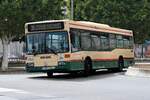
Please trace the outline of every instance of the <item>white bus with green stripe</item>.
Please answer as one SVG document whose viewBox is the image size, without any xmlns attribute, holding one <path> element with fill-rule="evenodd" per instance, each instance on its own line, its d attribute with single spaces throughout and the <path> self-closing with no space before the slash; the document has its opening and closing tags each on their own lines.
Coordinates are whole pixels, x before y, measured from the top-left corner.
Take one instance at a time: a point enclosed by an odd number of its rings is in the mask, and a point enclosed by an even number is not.
<svg viewBox="0 0 150 100">
<path fill-rule="evenodd" d="M 81 21 L 63 20 L 51 20 L 47 21 L 43 21 L 26 23 L 25 27 L 26 43 L 26 58 L 27 56 L 26 64 L 26 68 L 27 72 L 46 72 L 48 76 L 52 76 L 54 72 L 55 73 L 59 73 L 84 72 L 85 75 L 88 75 L 95 71 L 99 69 L 106 69 L 111 70 L 120 71 L 124 68 L 126 68 L 134 63 L 133 39 L 133 32 L 130 30 L 115 28 L 105 24 L 96 23 L 92 22 Z"/>
</svg>

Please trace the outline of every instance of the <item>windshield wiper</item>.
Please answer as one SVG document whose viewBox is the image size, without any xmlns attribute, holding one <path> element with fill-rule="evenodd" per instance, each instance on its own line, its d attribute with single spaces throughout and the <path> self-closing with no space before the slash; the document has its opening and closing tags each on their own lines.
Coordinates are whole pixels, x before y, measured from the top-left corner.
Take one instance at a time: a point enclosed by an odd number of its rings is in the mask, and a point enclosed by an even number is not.
<svg viewBox="0 0 150 100">
<path fill-rule="evenodd" d="M 50 48 L 49 49 L 53 54 L 57 55 L 57 52 L 54 50 Z"/>
</svg>

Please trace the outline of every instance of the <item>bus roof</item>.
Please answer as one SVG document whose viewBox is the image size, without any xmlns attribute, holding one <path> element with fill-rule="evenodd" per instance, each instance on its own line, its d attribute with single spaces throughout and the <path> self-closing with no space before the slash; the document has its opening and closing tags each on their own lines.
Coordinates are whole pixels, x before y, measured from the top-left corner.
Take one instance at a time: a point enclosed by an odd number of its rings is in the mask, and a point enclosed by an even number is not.
<svg viewBox="0 0 150 100">
<path fill-rule="evenodd" d="M 25 25 L 32 24 L 38 24 L 43 23 L 56 22 L 66 22 L 70 20 L 47 20 L 43 21 L 31 22 L 26 23 Z"/>
<path fill-rule="evenodd" d="M 97 23 L 93 22 L 90 22 L 86 21 L 88 22 L 84 21 L 71 21 L 70 24 L 72 25 L 84 27 L 88 27 L 90 29 L 91 28 L 92 30 L 92 28 L 96 30 L 100 30 L 108 32 L 112 33 L 110 32 L 112 32 L 120 34 L 128 35 L 133 36 L 133 31 L 132 30 L 128 30 L 114 27 L 112 27 L 106 24 Z"/>
<path fill-rule="evenodd" d="M 97 23 L 93 22 L 85 21 L 80 21 L 66 20 L 47 20 L 45 21 L 31 22 L 25 24 L 25 25 L 32 24 L 48 23 L 53 22 L 65 22 L 69 24 L 71 28 L 71 26 L 72 26 L 87 27 L 93 29 L 100 30 L 98 29 L 102 30 L 107 31 L 111 33 L 111 32 L 115 32 L 121 34 L 133 36 L 133 31 L 131 30 L 122 29 L 120 28 L 112 27 L 106 24 Z"/>
</svg>

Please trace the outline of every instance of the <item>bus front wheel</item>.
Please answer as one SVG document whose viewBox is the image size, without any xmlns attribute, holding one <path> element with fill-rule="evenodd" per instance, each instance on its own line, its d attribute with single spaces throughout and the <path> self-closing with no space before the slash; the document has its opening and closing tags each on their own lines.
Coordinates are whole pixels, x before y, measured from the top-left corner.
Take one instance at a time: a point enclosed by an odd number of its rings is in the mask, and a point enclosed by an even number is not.
<svg viewBox="0 0 150 100">
<path fill-rule="evenodd" d="M 88 58 L 88 60 L 87 58 L 84 62 L 84 74 L 85 76 L 89 76 L 92 72 L 92 60 Z"/>
<path fill-rule="evenodd" d="M 122 71 L 124 67 L 124 60 L 123 56 L 120 56 L 118 60 L 118 71 Z"/>
<path fill-rule="evenodd" d="M 54 76 L 53 75 L 53 73 L 51 72 L 47 72 L 47 76 L 50 77 Z"/>
<path fill-rule="evenodd" d="M 117 68 L 112 68 L 108 69 L 108 71 L 115 72 L 121 72 L 123 70 L 124 66 L 124 61 L 123 56 L 120 56 L 118 59 L 118 64 Z"/>
</svg>

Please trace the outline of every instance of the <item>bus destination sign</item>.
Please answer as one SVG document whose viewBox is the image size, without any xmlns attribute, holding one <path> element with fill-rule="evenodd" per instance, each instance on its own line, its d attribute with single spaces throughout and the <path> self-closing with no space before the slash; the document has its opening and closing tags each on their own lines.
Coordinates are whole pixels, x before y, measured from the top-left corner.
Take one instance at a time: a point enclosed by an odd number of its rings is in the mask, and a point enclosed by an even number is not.
<svg viewBox="0 0 150 100">
<path fill-rule="evenodd" d="M 64 23 L 62 22 L 55 22 L 51 23 L 45 23 L 33 24 L 29 24 L 28 26 L 28 30 L 29 32 L 40 31 L 44 31 L 53 30 L 57 30 L 64 29 Z"/>
</svg>

